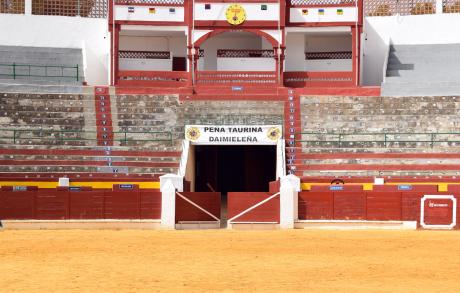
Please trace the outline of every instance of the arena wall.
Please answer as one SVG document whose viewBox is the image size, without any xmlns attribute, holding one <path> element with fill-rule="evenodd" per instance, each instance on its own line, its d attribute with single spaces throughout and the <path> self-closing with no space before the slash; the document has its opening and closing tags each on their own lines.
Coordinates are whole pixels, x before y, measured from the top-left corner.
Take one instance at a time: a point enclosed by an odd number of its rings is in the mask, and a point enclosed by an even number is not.
<svg viewBox="0 0 460 293">
<path fill-rule="evenodd" d="M 24 15 L 3 14 L 0 18 L 0 44 L 7 46 L 24 46 L 45 47 L 68 48 L 82 48 L 86 64 L 85 73 L 87 84 L 96 85 L 104 85 L 108 84 L 109 67 L 110 37 L 107 29 L 107 19 L 101 19 L 75 17 L 53 16 Z"/>
<path fill-rule="evenodd" d="M 457 28 L 460 27 L 460 17 L 456 12 L 449 14 L 415 15 L 402 16 L 398 15 L 392 16 L 366 17 L 364 22 L 363 59 L 363 78 L 362 83 L 365 85 L 380 85 L 383 80 L 383 69 L 390 40 L 392 44 L 397 45 L 432 44 L 456 44 L 460 43 L 460 35 Z"/>
</svg>

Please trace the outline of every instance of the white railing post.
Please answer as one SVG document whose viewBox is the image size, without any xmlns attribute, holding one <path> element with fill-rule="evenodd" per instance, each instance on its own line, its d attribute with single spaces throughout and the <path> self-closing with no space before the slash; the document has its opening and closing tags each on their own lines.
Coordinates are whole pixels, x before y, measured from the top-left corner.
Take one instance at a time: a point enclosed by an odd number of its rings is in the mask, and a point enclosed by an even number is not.
<svg viewBox="0 0 460 293">
<path fill-rule="evenodd" d="M 442 14 L 443 12 L 443 0 L 436 0 L 436 12 L 434 13 L 438 14 Z"/>
<path fill-rule="evenodd" d="M 160 177 L 160 190 L 162 194 L 161 211 L 161 227 L 165 229 L 175 229 L 176 190 L 179 191 L 183 191 L 183 177 L 177 175 L 171 174 L 167 174 Z"/>
<path fill-rule="evenodd" d="M 187 140 L 183 140 L 182 143 L 182 150 L 181 159 L 178 172 L 178 175 L 184 177 L 186 172 L 187 165 L 189 152 L 190 146 L 190 142 Z"/>
<path fill-rule="evenodd" d="M 296 177 L 296 176 L 291 174 L 291 175 L 281 177 L 280 196 L 280 229 L 294 229 L 294 223 L 298 218 L 298 193 L 300 190 L 300 178 Z"/>
<path fill-rule="evenodd" d="M 25 12 L 24 10 L 25 15 L 32 15 L 32 0 L 25 0 Z"/>
</svg>

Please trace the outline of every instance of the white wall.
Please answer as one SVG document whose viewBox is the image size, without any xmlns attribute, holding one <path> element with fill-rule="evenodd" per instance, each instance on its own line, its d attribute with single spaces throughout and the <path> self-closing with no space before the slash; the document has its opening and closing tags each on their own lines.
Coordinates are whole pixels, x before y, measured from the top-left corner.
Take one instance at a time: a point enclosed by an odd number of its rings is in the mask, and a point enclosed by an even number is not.
<svg viewBox="0 0 460 293">
<path fill-rule="evenodd" d="M 305 52 L 329 52 L 352 51 L 352 42 L 350 32 L 330 35 L 326 33 L 321 35 L 317 34 L 299 33 L 288 33 L 286 37 L 286 47 L 287 45 L 285 64 L 286 68 L 285 71 L 352 71 L 352 61 L 347 59 L 321 60 L 305 60 Z"/>
<path fill-rule="evenodd" d="M 277 3 L 239 3 L 244 9 L 246 13 L 246 21 L 257 21 L 261 20 L 270 21 L 278 21 L 280 12 L 279 11 L 279 7 Z M 216 20 L 227 21 L 226 16 L 226 9 L 233 3 L 211 3 L 211 9 L 205 10 L 205 3 L 195 3 L 195 20 Z M 261 5 L 267 5 L 267 10 L 261 10 Z"/>
<path fill-rule="evenodd" d="M 181 37 L 170 37 L 166 36 L 162 37 L 158 36 L 128 36 L 120 35 L 120 50 L 143 51 L 167 51 L 171 52 L 173 56 L 180 57 L 186 57 L 187 51 L 187 41 L 185 36 Z"/>
<path fill-rule="evenodd" d="M 385 55 L 388 45 L 387 43 L 390 38 L 392 43 L 397 45 L 426 44 L 447 44 L 460 43 L 460 35 L 459 31 L 460 25 L 460 14 L 451 14 L 414 15 L 404 16 L 366 17 L 364 23 L 365 41 L 363 45 L 364 54 L 363 61 L 363 85 L 380 85 L 383 79 L 383 70 Z"/>
<path fill-rule="evenodd" d="M 110 41 L 106 19 L 96 19 L 76 17 L 50 16 L 24 15 L 0 14 L 0 45 L 19 46 L 51 47 L 62 48 L 84 48 L 85 56 L 87 67 L 85 74 L 86 81 L 92 85 L 103 85 L 108 84 Z"/>
<path fill-rule="evenodd" d="M 357 21 L 358 15 L 356 7 L 316 7 L 314 8 L 290 8 L 290 21 L 294 23 L 315 22 L 353 22 Z M 341 9 L 344 12 L 341 15 L 337 14 L 337 9 Z M 319 9 L 323 9 L 325 14 L 321 15 L 319 14 Z M 308 14 L 302 14 L 304 9 L 308 10 Z"/>
<path fill-rule="evenodd" d="M 205 70 L 217 70 L 217 49 L 252 49 L 273 48 L 266 40 L 262 38 L 255 35 L 253 36 L 223 37 L 226 35 L 224 34 L 211 38 L 204 42 L 200 48 L 205 50 L 204 51 L 205 58 L 203 68 Z"/>
<path fill-rule="evenodd" d="M 275 71 L 276 67 L 275 58 L 217 58 L 217 70 L 222 71 Z"/>
<path fill-rule="evenodd" d="M 159 21 L 184 22 L 184 7 L 154 6 L 156 5 L 148 6 L 138 6 L 140 5 L 127 6 L 117 5 L 115 8 L 115 16 L 116 20 L 146 21 Z M 155 8 L 155 13 L 150 13 L 148 8 Z M 129 7 L 134 8 L 134 12 L 129 12 Z M 170 8 L 174 8 L 176 10 L 174 12 L 170 12 Z"/>
<path fill-rule="evenodd" d="M 125 58 L 120 58 L 119 63 L 119 70 L 130 70 L 151 71 L 172 71 L 172 59 L 147 59 Z"/>
</svg>

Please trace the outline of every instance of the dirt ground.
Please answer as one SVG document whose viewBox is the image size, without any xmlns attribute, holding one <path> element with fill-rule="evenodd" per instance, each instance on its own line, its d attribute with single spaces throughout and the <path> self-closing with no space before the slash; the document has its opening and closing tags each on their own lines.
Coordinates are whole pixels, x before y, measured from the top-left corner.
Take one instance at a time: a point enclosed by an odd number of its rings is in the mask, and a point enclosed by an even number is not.
<svg viewBox="0 0 460 293">
<path fill-rule="evenodd" d="M 144 231 L 128 230 L 118 231 L 0 231 L 0 292 L 235 292 L 460 292 L 460 232 L 444 231 L 332 231 L 297 230 L 291 231 Z"/>
</svg>

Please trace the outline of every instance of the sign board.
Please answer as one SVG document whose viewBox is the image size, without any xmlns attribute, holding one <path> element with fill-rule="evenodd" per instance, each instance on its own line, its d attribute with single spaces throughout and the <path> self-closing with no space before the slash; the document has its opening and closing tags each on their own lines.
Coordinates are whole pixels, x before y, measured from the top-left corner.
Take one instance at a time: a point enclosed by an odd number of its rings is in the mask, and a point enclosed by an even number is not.
<svg viewBox="0 0 460 293">
<path fill-rule="evenodd" d="M 119 189 L 133 189 L 134 187 L 134 185 L 132 184 L 120 184 L 119 187 Z"/>
<path fill-rule="evenodd" d="M 276 145 L 279 139 L 282 138 L 282 127 L 279 125 L 187 125 L 185 128 L 185 138 L 193 144 L 214 145 Z"/>
<path fill-rule="evenodd" d="M 331 185 L 330 188 L 331 191 L 336 191 L 345 189 L 344 188 L 344 186 L 342 185 Z"/>
<path fill-rule="evenodd" d="M 81 191 L 81 187 L 77 186 L 71 186 L 70 188 L 69 186 L 69 191 L 73 191 L 76 192 Z"/>
<path fill-rule="evenodd" d="M 412 190 L 412 185 L 398 185 L 398 190 L 401 191 L 408 191 Z"/>
<path fill-rule="evenodd" d="M 14 192 L 23 191 L 27 191 L 27 186 L 13 186 L 13 190 Z"/>
</svg>

